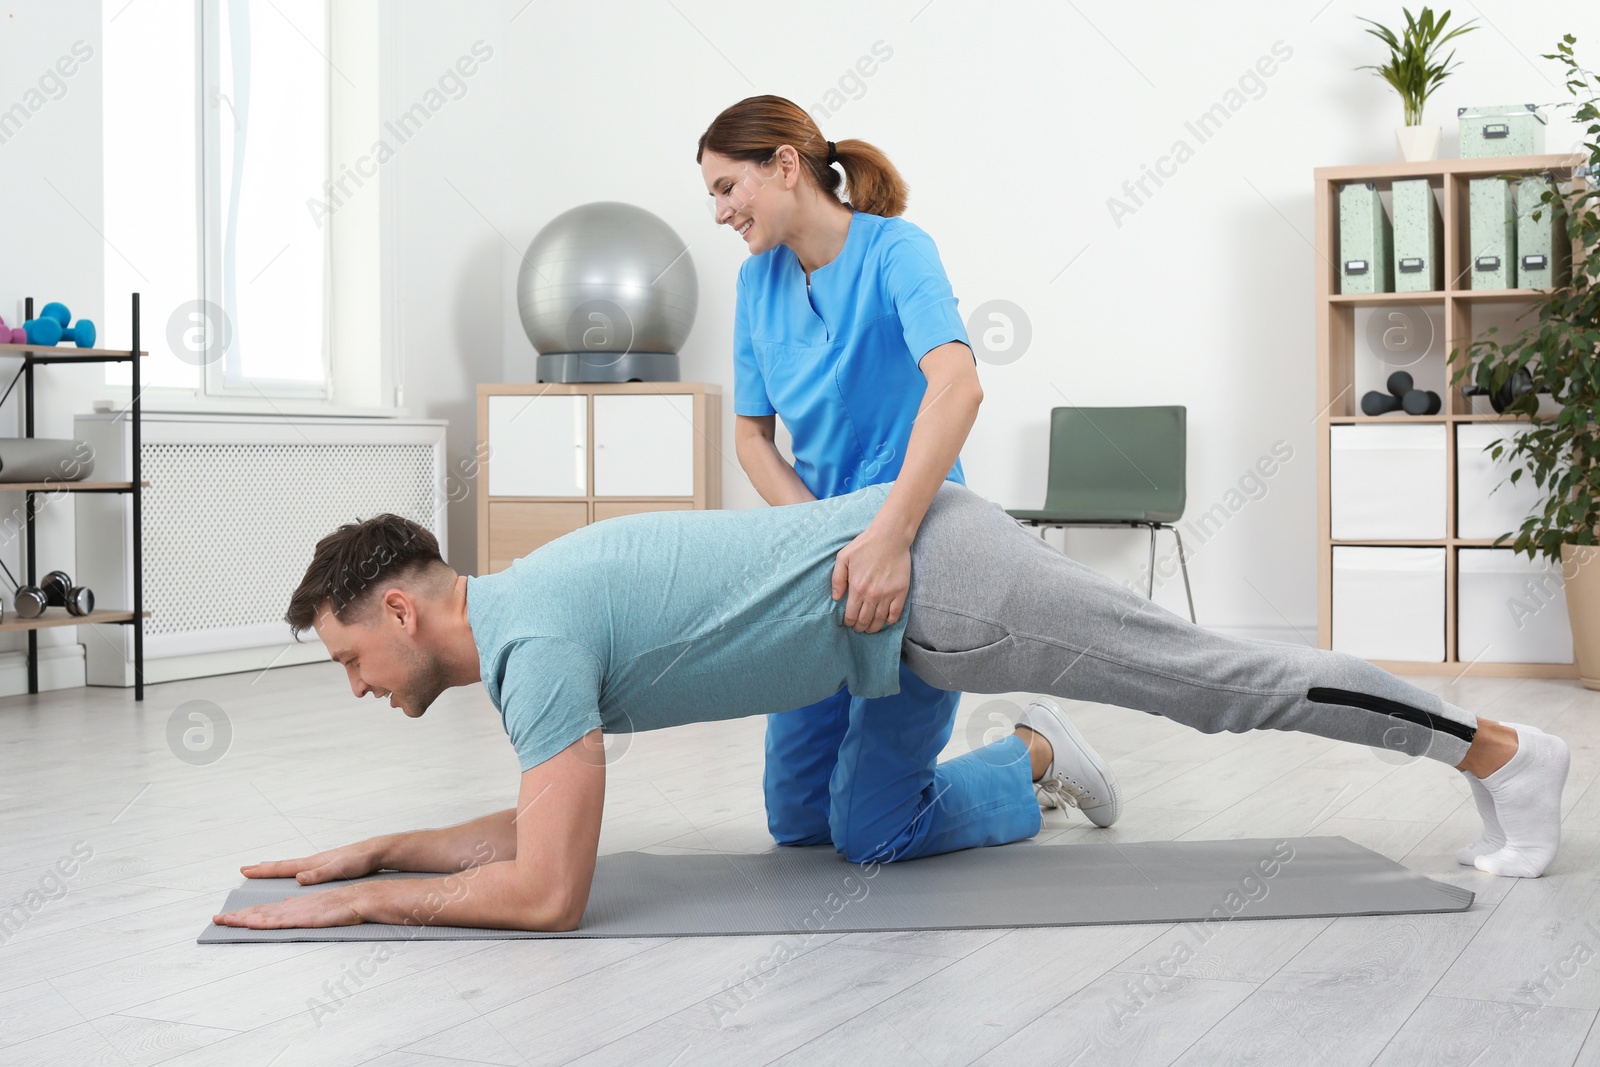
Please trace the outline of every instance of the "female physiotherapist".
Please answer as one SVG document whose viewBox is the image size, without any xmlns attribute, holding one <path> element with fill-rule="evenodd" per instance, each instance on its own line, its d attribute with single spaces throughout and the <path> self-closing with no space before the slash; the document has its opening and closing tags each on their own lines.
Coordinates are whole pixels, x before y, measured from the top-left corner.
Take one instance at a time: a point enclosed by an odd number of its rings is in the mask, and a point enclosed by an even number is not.
<svg viewBox="0 0 1600 1067">
<path fill-rule="evenodd" d="M 738 232 L 752 253 L 738 274 L 735 326 L 735 434 L 738 459 L 757 491 L 772 506 L 830 497 L 888 480 L 895 483 L 874 522 L 836 557 L 833 594 L 845 597 L 845 623 L 864 633 L 898 621 L 910 584 L 910 546 L 933 496 L 945 479 L 964 482 L 958 455 L 982 399 L 973 356 L 934 244 L 922 230 L 901 218 L 907 188 L 881 151 L 866 142 L 827 143 L 807 112 L 783 97 L 757 95 L 724 110 L 701 137 L 696 155 L 719 222 Z M 842 691 L 815 705 L 767 717 L 765 790 L 769 828 L 780 845 L 832 844 L 851 862 L 908 858 L 1028 838 L 1039 831 L 1041 804 L 1080 807 L 1097 825 L 1110 825 L 1120 808 L 1112 774 L 1052 702 L 1032 703 L 1013 735 L 941 765 L 936 760 L 951 735 L 959 693 L 936 690 L 902 667 L 899 694 L 867 701 Z M 792 467 L 775 447 L 775 416 L 781 416 L 792 437 Z M 1052 742 L 1057 758 L 1048 768 L 1029 743 L 1035 728 Z M 843 166 L 855 204 L 840 202 L 835 161 Z"/>
</svg>

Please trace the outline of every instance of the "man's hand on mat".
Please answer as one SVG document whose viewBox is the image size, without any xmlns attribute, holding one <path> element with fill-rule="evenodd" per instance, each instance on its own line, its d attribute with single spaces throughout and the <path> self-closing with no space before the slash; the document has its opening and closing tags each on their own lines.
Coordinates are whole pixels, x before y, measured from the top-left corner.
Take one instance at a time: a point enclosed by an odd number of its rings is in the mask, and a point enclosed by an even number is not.
<svg viewBox="0 0 1600 1067">
<path fill-rule="evenodd" d="M 832 598 L 837 601 L 848 592 L 843 623 L 860 633 L 873 633 L 898 621 L 909 589 L 911 570 L 910 542 L 870 525 L 838 554 L 832 576 Z"/>
<path fill-rule="evenodd" d="M 259 904 L 228 913 L 213 915 L 213 924 L 257 929 L 314 928 L 360 924 L 366 921 L 356 906 L 358 896 L 364 889 L 360 886 L 345 886 L 315 892 L 273 903 Z"/>
<path fill-rule="evenodd" d="M 248 878 L 271 878 L 294 877 L 302 885 L 364 877 L 381 869 L 381 842 L 375 838 L 299 858 L 265 862 L 242 866 L 240 872 Z"/>
</svg>

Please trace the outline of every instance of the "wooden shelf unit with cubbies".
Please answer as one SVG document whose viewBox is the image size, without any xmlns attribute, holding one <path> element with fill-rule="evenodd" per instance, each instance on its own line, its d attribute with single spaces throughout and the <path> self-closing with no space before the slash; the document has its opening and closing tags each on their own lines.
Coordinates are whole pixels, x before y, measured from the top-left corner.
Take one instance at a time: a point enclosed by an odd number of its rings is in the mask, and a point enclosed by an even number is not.
<svg viewBox="0 0 1600 1067">
<path fill-rule="evenodd" d="M 685 382 L 479 384 L 476 485 L 478 525 L 478 575 L 496 572 L 549 541 L 595 522 L 640 512 L 721 508 L 721 390 L 718 384 Z"/>
<path fill-rule="evenodd" d="M 1543 294 L 1537 289 L 1471 290 L 1469 184 L 1474 178 L 1547 176 L 1562 184 L 1572 181 L 1582 156 L 1542 155 L 1325 167 L 1315 169 L 1317 391 L 1318 492 L 1318 645 L 1325 649 L 1334 647 L 1334 548 L 1342 545 L 1436 547 L 1445 550 L 1444 656 L 1441 661 L 1372 659 L 1379 667 L 1403 673 L 1517 677 L 1577 678 L 1576 664 L 1464 661 L 1458 657 L 1458 549 L 1492 546 L 1494 539 L 1457 537 L 1457 426 L 1462 424 L 1527 422 L 1519 417 L 1473 411 L 1472 398 L 1451 382 L 1455 369 L 1466 361 L 1466 346 L 1481 333 L 1474 330 L 1475 313 L 1497 307 L 1531 309 Z M 1332 537 L 1331 432 L 1336 425 L 1443 424 L 1445 428 L 1445 536 L 1439 538 L 1336 540 Z M 1371 182 L 1386 192 L 1394 181 L 1426 178 L 1435 192 L 1443 234 L 1443 290 L 1340 295 L 1339 190 L 1349 183 Z M 1445 377 L 1441 411 L 1434 416 L 1362 415 L 1356 381 L 1357 310 L 1389 308 L 1436 309 L 1442 313 Z"/>
</svg>

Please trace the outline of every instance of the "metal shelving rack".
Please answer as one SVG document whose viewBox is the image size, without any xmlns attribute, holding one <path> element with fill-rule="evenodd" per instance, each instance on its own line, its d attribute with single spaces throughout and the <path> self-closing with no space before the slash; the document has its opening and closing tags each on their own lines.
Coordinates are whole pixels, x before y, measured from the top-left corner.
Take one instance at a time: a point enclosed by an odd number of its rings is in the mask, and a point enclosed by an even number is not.
<svg viewBox="0 0 1600 1067">
<path fill-rule="evenodd" d="M 150 613 L 144 610 L 142 580 L 143 561 L 142 514 L 142 490 L 148 483 L 141 481 L 141 409 L 140 358 L 149 354 L 140 350 L 140 293 L 132 293 L 132 348 L 128 350 L 0 344 L 0 356 L 19 355 L 23 364 L 0 398 L 2 404 L 20 377 L 24 383 L 25 437 L 34 436 L 34 367 L 41 364 L 130 361 L 131 368 L 131 481 L 90 481 L 0 482 L 0 490 L 25 491 L 26 583 L 36 585 L 35 494 L 41 492 L 131 493 L 133 518 L 133 609 L 129 610 L 97 609 L 84 616 L 73 616 L 64 608 L 47 608 L 42 616 L 31 619 L 8 619 L 0 623 L 0 632 L 28 631 L 28 693 L 38 694 L 37 630 L 45 627 L 119 623 L 134 626 L 134 685 L 136 702 L 144 699 L 143 623 Z M 25 319 L 34 318 L 34 302 L 30 296 L 25 303 Z"/>
</svg>

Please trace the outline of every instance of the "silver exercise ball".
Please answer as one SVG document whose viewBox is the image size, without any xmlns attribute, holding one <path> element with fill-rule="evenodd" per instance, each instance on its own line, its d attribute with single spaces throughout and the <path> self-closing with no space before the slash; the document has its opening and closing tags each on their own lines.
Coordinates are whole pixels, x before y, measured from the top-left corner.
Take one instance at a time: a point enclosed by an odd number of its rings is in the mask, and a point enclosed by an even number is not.
<svg viewBox="0 0 1600 1067">
<path fill-rule="evenodd" d="M 530 244 L 520 268 L 517 288 L 519 312 L 526 334 L 539 353 L 537 379 L 548 382 L 678 381 L 678 351 L 693 325 L 698 299 L 697 275 L 685 244 L 667 223 L 642 207 L 610 200 L 582 205 L 561 213 L 544 226 Z"/>
</svg>

